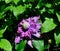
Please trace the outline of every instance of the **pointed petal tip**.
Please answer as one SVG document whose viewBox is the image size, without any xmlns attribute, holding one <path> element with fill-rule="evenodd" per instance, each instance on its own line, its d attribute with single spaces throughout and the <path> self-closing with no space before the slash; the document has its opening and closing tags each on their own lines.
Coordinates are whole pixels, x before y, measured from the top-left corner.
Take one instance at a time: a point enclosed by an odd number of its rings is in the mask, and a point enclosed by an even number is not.
<svg viewBox="0 0 60 51">
<path fill-rule="evenodd" d="M 38 38 L 40 38 L 41 34 L 40 36 L 40 33 L 37 33 L 32 35 Z"/>
<path fill-rule="evenodd" d="M 32 40 L 29 40 L 27 44 L 32 48 L 33 48 L 32 44 Z"/>
</svg>

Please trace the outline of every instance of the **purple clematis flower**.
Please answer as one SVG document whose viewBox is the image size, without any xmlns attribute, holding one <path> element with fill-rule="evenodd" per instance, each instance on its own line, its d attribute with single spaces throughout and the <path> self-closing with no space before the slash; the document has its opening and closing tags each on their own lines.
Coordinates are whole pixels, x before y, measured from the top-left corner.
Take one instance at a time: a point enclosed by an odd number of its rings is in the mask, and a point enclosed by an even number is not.
<svg viewBox="0 0 60 51">
<path fill-rule="evenodd" d="M 32 44 L 33 36 L 38 37 L 36 38 L 40 38 L 40 30 L 39 30 L 41 27 L 41 23 L 38 22 L 38 21 L 40 17 L 41 16 L 34 16 L 36 17 L 31 17 L 27 19 L 23 19 L 18 25 L 17 34 L 18 32 L 19 36 L 16 36 L 15 40 L 15 44 L 19 43 L 23 38 L 29 39 L 27 42 L 27 44 L 33 48 Z"/>
</svg>

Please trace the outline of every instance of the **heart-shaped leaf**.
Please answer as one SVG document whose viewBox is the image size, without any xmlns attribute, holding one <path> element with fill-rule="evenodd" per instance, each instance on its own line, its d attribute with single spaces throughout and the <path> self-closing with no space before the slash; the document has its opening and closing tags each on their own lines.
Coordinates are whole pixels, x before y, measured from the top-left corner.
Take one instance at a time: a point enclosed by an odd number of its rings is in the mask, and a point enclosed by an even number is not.
<svg viewBox="0 0 60 51">
<path fill-rule="evenodd" d="M 52 30 L 57 26 L 54 22 L 52 18 L 46 18 L 46 19 L 42 25 L 41 31 L 43 32 L 41 33 L 46 33 Z"/>
<path fill-rule="evenodd" d="M 44 41 L 42 40 L 33 40 L 33 44 L 35 48 L 39 51 L 44 51 Z"/>
<path fill-rule="evenodd" d="M 16 50 L 19 51 L 23 51 L 25 47 L 27 41 L 25 40 L 26 41 L 21 41 L 18 45 L 17 43 Z"/>
<path fill-rule="evenodd" d="M 0 48 L 5 50 L 8 51 L 12 51 L 12 47 L 9 41 L 5 39 L 1 39 L 0 42 Z"/>
<path fill-rule="evenodd" d="M 16 16 L 17 18 L 18 15 L 23 13 L 26 9 L 26 7 L 21 5 L 20 6 L 14 7 L 13 12 L 15 17 Z"/>
</svg>

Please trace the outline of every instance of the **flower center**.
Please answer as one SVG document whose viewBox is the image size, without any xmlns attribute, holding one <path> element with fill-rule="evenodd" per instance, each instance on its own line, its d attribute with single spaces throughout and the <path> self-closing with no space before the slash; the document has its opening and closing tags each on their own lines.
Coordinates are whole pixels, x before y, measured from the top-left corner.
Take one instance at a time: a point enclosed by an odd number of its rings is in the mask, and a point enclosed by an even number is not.
<svg viewBox="0 0 60 51">
<path fill-rule="evenodd" d="M 24 22 L 22 26 L 23 26 L 24 30 L 25 29 L 29 28 L 30 24 L 28 22 Z"/>
</svg>

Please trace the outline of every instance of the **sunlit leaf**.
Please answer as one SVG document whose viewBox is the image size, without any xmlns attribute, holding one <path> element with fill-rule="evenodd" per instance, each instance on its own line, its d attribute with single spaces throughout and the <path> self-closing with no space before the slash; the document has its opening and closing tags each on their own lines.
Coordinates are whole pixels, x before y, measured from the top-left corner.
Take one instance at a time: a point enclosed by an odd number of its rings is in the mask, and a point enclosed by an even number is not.
<svg viewBox="0 0 60 51">
<path fill-rule="evenodd" d="M 14 8 L 14 6 L 12 5 L 7 7 L 4 9 L 5 12 L 9 10 L 12 12 Z"/>
<path fill-rule="evenodd" d="M 54 22 L 52 18 L 47 18 L 42 25 L 41 31 L 43 32 L 41 33 L 45 33 L 48 32 L 52 30 L 57 26 Z"/>
<path fill-rule="evenodd" d="M 20 0 L 13 0 L 13 2 L 17 5 Z"/>
<path fill-rule="evenodd" d="M 44 7 L 41 11 L 40 9 L 41 14 L 42 14 L 47 11 L 46 10 Z"/>
<path fill-rule="evenodd" d="M 0 31 L 0 37 L 3 37 L 3 34 L 7 28 L 7 25 L 5 28 L 1 28 Z"/>
<path fill-rule="evenodd" d="M 9 3 L 13 0 L 5 0 L 6 3 Z"/>
<path fill-rule="evenodd" d="M 44 51 L 44 41 L 42 40 L 33 40 L 33 44 L 35 48 L 39 51 Z"/>
<path fill-rule="evenodd" d="M 9 41 L 5 39 L 1 39 L 0 42 L 0 48 L 5 50 L 6 51 L 12 51 L 12 47 Z"/>
<path fill-rule="evenodd" d="M 57 27 L 56 31 L 55 29 L 54 37 L 57 45 L 60 44 L 60 27 Z"/>
<path fill-rule="evenodd" d="M 27 43 L 26 39 L 25 41 L 21 41 L 16 48 L 17 51 L 24 51 L 24 49 L 26 45 L 26 41 Z"/>
<path fill-rule="evenodd" d="M 60 34 L 58 35 L 54 34 L 56 43 L 57 45 L 60 44 Z"/>
<path fill-rule="evenodd" d="M 56 13 L 57 17 L 60 23 L 60 14 Z"/>
<path fill-rule="evenodd" d="M 23 0 L 23 2 L 26 2 L 28 0 Z"/>
<path fill-rule="evenodd" d="M 21 5 L 16 7 L 13 9 L 14 16 L 18 16 L 18 15 L 23 13 L 26 9 L 26 7 Z"/>
<path fill-rule="evenodd" d="M 50 8 L 52 7 L 52 4 L 47 3 L 46 5 L 45 3 L 45 7 Z"/>
<path fill-rule="evenodd" d="M 36 7 L 34 7 L 39 9 L 42 5 L 43 7 L 43 3 L 42 0 L 39 0 L 39 1 Z"/>
<path fill-rule="evenodd" d="M 55 13 L 54 12 L 54 9 L 49 9 L 47 12 L 51 14 Z"/>
</svg>

